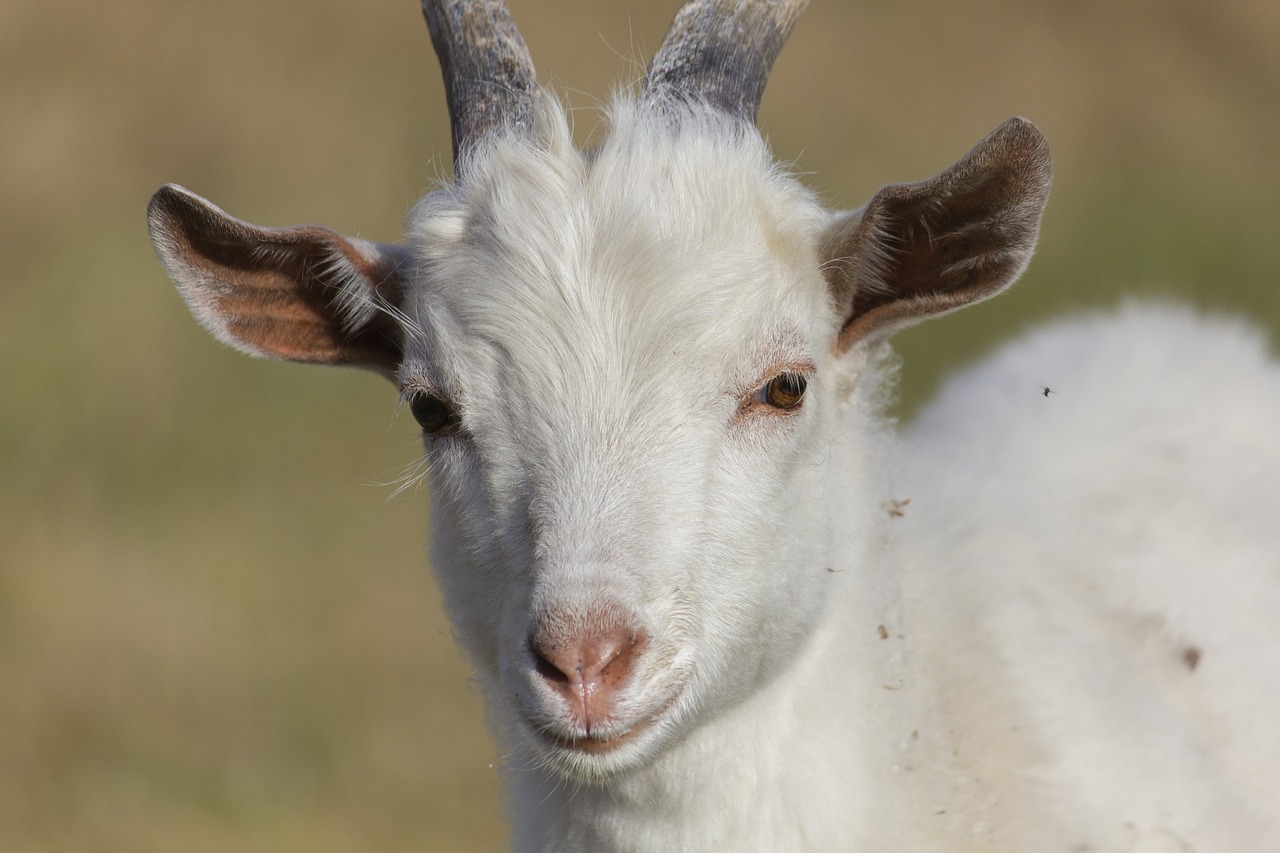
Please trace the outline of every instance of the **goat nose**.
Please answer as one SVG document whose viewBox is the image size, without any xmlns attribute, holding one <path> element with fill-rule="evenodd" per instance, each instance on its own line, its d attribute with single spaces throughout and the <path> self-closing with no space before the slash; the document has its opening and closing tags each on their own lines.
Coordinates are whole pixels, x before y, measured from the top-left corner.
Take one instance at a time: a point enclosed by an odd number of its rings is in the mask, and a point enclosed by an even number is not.
<svg viewBox="0 0 1280 853">
<path fill-rule="evenodd" d="M 543 683 L 560 696 L 573 716 L 588 732 L 610 717 L 619 691 L 630 680 L 634 665 L 647 640 L 645 633 L 626 627 L 609 628 L 567 632 L 559 631 L 538 632 L 529 642 L 536 670 Z"/>
</svg>

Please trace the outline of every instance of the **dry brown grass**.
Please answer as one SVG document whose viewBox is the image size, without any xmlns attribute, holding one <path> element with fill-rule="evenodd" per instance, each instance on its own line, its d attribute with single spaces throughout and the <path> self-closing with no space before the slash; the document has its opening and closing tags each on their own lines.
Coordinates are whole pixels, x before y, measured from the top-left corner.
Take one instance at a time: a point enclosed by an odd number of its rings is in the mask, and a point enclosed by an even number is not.
<svg viewBox="0 0 1280 853">
<path fill-rule="evenodd" d="M 423 496 L 384 501 L 389 489 L 368 486 L 415 458 L 415 438 L 384 383 L 361 374 L 254 363 L 219 350 L 189 318 L 149 253 L 141 214 L 152 189 L 175 179 L 264 225 L 313 220 L 379 239 L 395 239 L 404 209 L 447 168 L 447 128 L 436 71 L 416 4 L 272 0 L 183 5 L 150 0 L 65 6 L 15 0 L 0 5 L 0 583 L 0 851 L 488 850 L 504 840 L 491 748 L 422 558 Z M 1040 254 L 1020 289 L 993 304 L 903 336 L 910 405 L 942 370 L 1034 318 L 1135 293 L 1169 293 L 1253 315 L 1279 333 L 1280 115 L 1273 103 L 1280 76 L 1280 6 L 1240 0 L 1169 3 L 817 3 L 780 59 L 761 119 L 777 149 L 835 203 L 855 205 L 883 182 L 924 177 L 947 165 L 1010 113 L 1034 118 L 1053 142 L 1058 175 Z M 659 4 L 511 1 L 544 77 L 581 109 L 578 131 L 586 139 L 610 86 L 635 77 L 674 9 Z"/>
</svg>

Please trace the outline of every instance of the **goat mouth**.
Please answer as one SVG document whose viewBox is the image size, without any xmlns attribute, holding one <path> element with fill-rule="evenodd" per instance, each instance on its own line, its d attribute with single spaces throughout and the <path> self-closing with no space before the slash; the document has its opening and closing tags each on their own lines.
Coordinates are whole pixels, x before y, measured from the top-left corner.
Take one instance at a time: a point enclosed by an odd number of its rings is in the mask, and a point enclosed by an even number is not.
<svg viewBox="0 0 1280 853">
<path fill-rule="evenodd" d="M 645 739 L 676 703 L 680 694 L 677 690 L 669 699 L 651 713 L 636 721 L 625 729 L 616 725 L 605 727 L 599 731 L 579 735 L 566 733 L 542 723 L 531 723 L 530 728 L 545 747 L 550 746 L 553 751 L 570 758 L 598 757 L 602 759 L 611 758 L 617 753 L 623 752 L 625 748 Z"/>
<path fill-rule="evenodd" d="M 564 751 L 599 756 L 619 749 L 642 734 L 662 715 L 662 710 L 654 715 L 641 720 L 629 729 L 618 731 L 616 727 L 611 726 L 608 734 L 565 735 L 542 726 L 534 726 L 542 738 L 555 747 Z"/>
<path fill-rule="evenodd" d="M 580 737 L 565 736 L 561 734 L 543 729 L 538 730 L 541 736 L 557 748 L 577 753 L 592 755 L 602 755 L 618 749 L 634 739 L 652 724 L 654 718 L 649 718 L 626 730 L 615 735 L 601 736 L 590 734 Z"/>
</svg>

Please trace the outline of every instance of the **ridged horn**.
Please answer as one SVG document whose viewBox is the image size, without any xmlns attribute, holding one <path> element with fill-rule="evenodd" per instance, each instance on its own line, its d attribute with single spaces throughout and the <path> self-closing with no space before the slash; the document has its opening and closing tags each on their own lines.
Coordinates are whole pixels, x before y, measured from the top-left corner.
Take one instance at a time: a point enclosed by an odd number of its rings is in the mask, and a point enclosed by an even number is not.
<svg viewBox="0 0 1280 853">
<path fill-rule="evenodd" d="M 536 76 L 528 50 L 509 11 L 501 0 L 422 0 L 423 12 L 441 68 L 451 122 L 455 167 L 460 153 L 486 133 L 498 127 L 528 128 L 532 121 L 536 84 Z"/>
<path fill-rule="evenodd" d="M 678 12 L 646 75 L 644 97 L 650 101 L 660 101 L 670 97 L 703 100 L 729 113 L 755 122 L 771 66 L 809 0 L 690 0 Z"/>
</svg>

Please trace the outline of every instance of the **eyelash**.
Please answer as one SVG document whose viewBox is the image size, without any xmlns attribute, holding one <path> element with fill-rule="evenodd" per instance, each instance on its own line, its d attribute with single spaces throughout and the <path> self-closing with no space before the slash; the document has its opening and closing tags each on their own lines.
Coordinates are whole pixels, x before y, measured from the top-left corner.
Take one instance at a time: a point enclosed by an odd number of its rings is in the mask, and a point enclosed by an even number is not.
<svg viewBox="0 0 1280 853">
<path fill-rule="evenodd" d="M 776 414 L 787 415 L 797 412 L 802 406 L 809 379 L 808 372 L 786 371 L 772 377 L 743 400 L 741 409 L 762 409 Z"/>
</svg>

